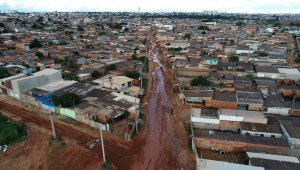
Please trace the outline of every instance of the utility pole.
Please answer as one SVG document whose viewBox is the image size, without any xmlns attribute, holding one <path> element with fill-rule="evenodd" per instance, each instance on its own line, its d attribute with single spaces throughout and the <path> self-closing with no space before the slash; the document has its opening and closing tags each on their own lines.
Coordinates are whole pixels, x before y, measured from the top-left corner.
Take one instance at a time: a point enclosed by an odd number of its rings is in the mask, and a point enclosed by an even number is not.
<svg viewBox="0 0 300 170">
<path fill-rule="evenodd" d="M 147 48 L 148 44 L 148 31 L 150 30 L 147 30 L 147 34 L 146 39 L 147 37 L 146 46 L 146 56 L 144 61 L 145 71 L 146 69 L 146 59 L 148 56 L 148 46 Z"/>
<path fill-rule="evenodd" d="M 101 123 L 99 126 L 101 138 L 102 147 L 103 155 L 103 161 L 106 162 L 105 157 L 105 152 L 104 148 L 103 137 L 102 132 Z"/>
<path fill-rule="evenodd" d="M 135 101 L 134 106 L 135 108 L 136 120 L 135 119 L 136 123 L 136 132 L 138 132 L 138 116 L 136 106 L 136 98 Z"/>
<path fill-rule="evenodd" d="M 293 100 L 291 111 L 291 114 L 294 106 L 294 103 L 296 96 L 295 94 Z"/>
<path fill-rule="evenodd" d="M 142 67 L 140 69 L 140 76 L 141 82 L 140 87 L 142 90 L 142 84 L 143 74 L 142 70 L 143 68 L 143 64 L 142 62 Z"/>
<path fill-rule="evenodd" d="M 53 137 L 56 138 L 56 136 L 53 122 L 51 113 L 50 108 L 49 106 L 49 113 L 52 127 L 53 133 Z"/>
<path fill-rule="evenodd" d="M 74 102 L 73 100 L 73 108 L 75 112 L 75 107 Z"/>
</svg>

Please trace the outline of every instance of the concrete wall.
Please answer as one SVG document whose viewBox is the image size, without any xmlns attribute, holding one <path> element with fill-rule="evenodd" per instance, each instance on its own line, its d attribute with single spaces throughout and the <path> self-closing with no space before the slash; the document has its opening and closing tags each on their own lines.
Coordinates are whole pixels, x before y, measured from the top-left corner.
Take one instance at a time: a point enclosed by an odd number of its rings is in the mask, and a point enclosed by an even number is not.
<svg viewBox="0 0 300 170">
<path fill-rule="evenodd" d="M 15 97 L 19 99 L 20 99 L 20 93 L 24 92 L 36 87 L 44 85 L 47 83 L 46 78 L 44 75 L 39 75 L 41 76 L 32 76 L 12 81 L 12 87 L 15 95 L 13 96 Z"/>
<path fill-rule="evenodd" d="M 62 114 L 63 115 L 67 116 L 71 118 L 76 119 L 76 115 L 74 110 L 72 109 L 60 107 L 55 107 L 55 112 L 58 113 Z"/>
<path fill-rule="evenodd" d="M 220 129 L 220 125 L 218 124 L 209 123 L 199 122 L 192 122 L 193 127 L 197 129 L 204 129 L 209 130 L 216 129 Z"/>
<path fill-rule="evenodd" d="M 263 112 L 269 114 L 284 115 L 289 115 L 291 108 L 277 108 L 273 107 L 271 108 L 267 108 L 267 111 L 265 111 L 265 108 Z"/>
<path fill-rule="evenodd" d="M 249 133 L 251 137 L 252 136 L 260 136 L 262 133 L 264 136 L 265 137 L 271 137 L 273 134 L 275 137 L 276 138 L 282 138 L 282 134 L 276 133 L 272 133 L 262 132 L 258 132 L 250 131 L 242 130 L 241 129 L 240 134 L 245 135 L 247 134 L 245 133 Z"/>
</svg>

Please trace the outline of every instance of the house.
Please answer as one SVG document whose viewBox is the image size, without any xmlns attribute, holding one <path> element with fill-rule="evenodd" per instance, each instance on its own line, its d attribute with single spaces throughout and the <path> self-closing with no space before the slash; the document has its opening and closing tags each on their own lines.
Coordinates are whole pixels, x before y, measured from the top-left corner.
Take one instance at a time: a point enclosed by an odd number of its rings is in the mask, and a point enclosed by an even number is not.
<svg viewBox="0 0 300 170">
<path fill-rule="evenodd" d="M 278 138 L 282 138 L 283 135 L 281 129 L 279 125 L 275 123 L 271 124 L 263 124 L 255 123 L 241 122 L 240 133 L 240 134 L 244 135 L 257 136 L 265 137 Z"/>
<path fill-rule="evenodd" d="M 8 66 L 4 66 L 9 72 L 9 74 L 14 75 L 21 73 L 22 74 L 27 74 L 27 68 L 21 65 L 6 65 Z"/>
<path fill-rule="evenodd" d="M 248 89 L 236 89 L 237 105 L 237 109 L 240 110 L 247 110 L 260 111 L 263 107 L 263 100 L 260 92 L 256 90 Z"/>
<path fill-rule="evenodd" d="M 195 105 L 207 107 L 211 107 L 211 103 L 213 95 L 213 90 L 185 90 L 181 92 L 184 96 L 184 103 L 188 104 L 189 105 Z"/>
<path fill-rule="evenodd" d="M 278 85 L 277 88 L 280 94 L 284 95 L 285 96 L 296 95 L 296 97 L 300 97 L 300 87 L 296 86 L 290 86 L 282 85 Z"/>
<path fill-rule="evenodd" d="M 257 77 L 262 77 L 274 79 L 278 79 L 279 77 L 279 73 L 277 68 L 276 67 L 266 66 L 258 66 L 256 67 L 255 68 L 255 69 L 257 73 Z"/>
<path fill-rule="evenodd" d="M 282 130 L 285 137 L 285 138 L 289 144 L 292 149 L 296 148 L 300 148 L 300 118 L 296 117 L 276 117 L 280 125 L 281 129 Z"/>
<path fill-rule="evenodd" d="M 19 79 L 27 76 L 24 74 L 16 74 L 18 75 L 8 77 L 1 79 L 0 80 L 2 89 L 3 88 L 4 88 L 12 86 L 12 85 L 11 81 L 14 80 Z"/>
<path fill-rule="evenodd" d="M 129 78 L 125 76 L 112 76 L 114 77 L 101 78 L 101 79 L 104 83 L 104 87 L 112 89 L 122 90 L 132 86 L 133 85 L 132 82 L 134 79 Z"/>
<path fill-rule="evenodd" d="M 237 109 L 237 100 L 236 95 L 235 93 L 221 92 L 213 92 L 213 96 L 212 100 L 211 107 L 216 108 L 233 109 Z"/>
<path fill-rule="evenodd" d="M 253 84 L 251 79 L 247 77 L 234 77 L 234 86 L 235 88 L 248 89 L 253 89 Z"/>
<path fill-rule="evenodd" d="M 274 80 L 265 78 L 257 78 L 255 79 L 254 80 L 255 84 L 256 82 L 256 87 L 262 87 L 266 88 L 270 87 L 275 88 L 277 87 L 277 84 Z"/>
<path fill-rule="evenodd" d="M 194 128 L 199 129 L 220 129 L 220 122 L 219 117 L 218 110 L 204 109 L 191 108 L 191 122 Z"/>
<path fill-rule="evenodd" d="M 10 96 L 23 100 L 22 99 L 20 94 L 36 87 L 38 87 L 46 84 L 52 82 L 59 80 L 63 80 L 62 79 L 61 71 L 53 69 L 45 69 L 45 70 L 35 73 L 33 73 L 33 76 L 26 77 L 19 79 L 10 81 L 12 82 L 12 91 L 10 92 Z"/>
<path fill-rule="evenodd" d="M 267 114 L 288 115 L 290 114 L 291 109 L 287 104 L 282 98 L 281 94 L 278 92 L 277 88 L 258 88 L 258 89 L 262 95 L 262 96 L 264 103 L 263 108 L 263 112 Z"/>
</svg>

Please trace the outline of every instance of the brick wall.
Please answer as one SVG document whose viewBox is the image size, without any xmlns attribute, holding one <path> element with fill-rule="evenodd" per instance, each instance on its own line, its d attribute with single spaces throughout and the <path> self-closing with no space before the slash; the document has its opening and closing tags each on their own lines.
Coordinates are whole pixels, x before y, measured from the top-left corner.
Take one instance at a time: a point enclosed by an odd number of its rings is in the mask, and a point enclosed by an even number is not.
<svg viewBox="0 0 300 170">
<path fill-rule="evenodd" d="M 205 149 L 214 149 L 223 150 L 227 152 L 238 153 L 244 153 L 243 147 L 248 147 L 267 148 L 274 149 L 290 149 L 287 147 L 273 146 L 269 145 L 257 144 L 241 142 L 229 141 L 213 139 L 203 138 L 195 138 L 194 136 L 194 143 L 196 148 Z"/>
<path fill-rule="evenodd" d="M 231 109 L 236 109 L 237 107 L 237 103 L 235 102 L 231 102 L 216 100 L 212 100 L 211 107 L 216 108 Z"/>
</svg>

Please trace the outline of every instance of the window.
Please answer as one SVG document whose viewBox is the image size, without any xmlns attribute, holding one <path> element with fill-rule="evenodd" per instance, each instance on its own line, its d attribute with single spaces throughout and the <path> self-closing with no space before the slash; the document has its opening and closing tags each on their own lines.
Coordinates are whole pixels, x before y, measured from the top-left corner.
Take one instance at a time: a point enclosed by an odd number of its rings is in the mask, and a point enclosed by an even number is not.
<svg viewBox="0 0 300 170">
<path fill-rule="evenodd" d="M 125 86 L 125 82 L 124 84 L 121 85 L 124 86 Z"/>
<path fill-rule="evenodd" d="M 255 134 L 255 136 L 258 136 L 258 134 Z"/>
<path fill-rule="evenodd" d="M 260 134 L 261 137 L 264 137 L 264 134 Z"/>
<path fill-rule="evenodd" d="M 275 135 L 271 135 L 271 138 L 275 138 Z"/>
</svg>

